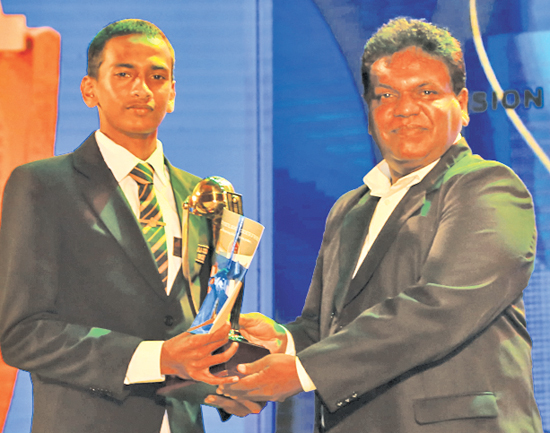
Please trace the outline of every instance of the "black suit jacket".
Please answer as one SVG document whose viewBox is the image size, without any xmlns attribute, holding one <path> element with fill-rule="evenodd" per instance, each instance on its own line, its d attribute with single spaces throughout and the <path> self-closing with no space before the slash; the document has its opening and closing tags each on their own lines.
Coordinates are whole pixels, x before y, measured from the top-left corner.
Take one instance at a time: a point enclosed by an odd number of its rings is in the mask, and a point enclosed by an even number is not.
<svg viewBox="0 0 550 433">
<path fill-rule="evenodd" d="M 363 186 L 341 197 L 330 212 L 312 281 L 302 315 L 288 327 L 294 338 L 300 359 L 317 388 L 317 430 L 332 432 L 406 433 L 543 432 L 534 397 L 531 370 L 531 341 L 526 329 L 522 296 L 533 268 L 536 237 L 532 200 L 524 185 L 508 167 L 473 155 L 465 141 L 461 141 L 449 149 L 430 173 L 418 184 L 411 188 L 389 218 L 355 277 L 351 278 L 352 266 L 346 266 L 349 258 L 341 253 L 348 240 L 342 234 L 342 219 L 369 188 Z"/>
<path fill-rule="evenodd" d="M 201 406 L 170 398 L 160 398 L 155 395 L 159 384 L 124 385 L 125 372 L 136 348 L 142 340 L 165 340 L 186 330 L 193 319 L 187 293 L 190 286 L 180 272 L 168 297 L 165 292 L 153 259 L 136 219 L 115 179 L 102 158 L 92 134 L 74 153 L 22 165 L 14 170 L 5 188 L 0 236 L 0 343 L 5 362 L 32 373 L 34 403 L 33 432 L 73 433 L 77 432 L 158 433 L 165 408 L 169 411 L 172 433 L 202 432 Z M 197 244 L 210 245 L 210 228 L 206 220 L 191 216 L 189 241 L 192 284 L 202 286 L 204 296 L 209 270 L 209 258 L 204 266 L 195 261 Z M 200 179 L 167 164 L 178 210 L 182 210 L 182 202 Z"/>
</svg>

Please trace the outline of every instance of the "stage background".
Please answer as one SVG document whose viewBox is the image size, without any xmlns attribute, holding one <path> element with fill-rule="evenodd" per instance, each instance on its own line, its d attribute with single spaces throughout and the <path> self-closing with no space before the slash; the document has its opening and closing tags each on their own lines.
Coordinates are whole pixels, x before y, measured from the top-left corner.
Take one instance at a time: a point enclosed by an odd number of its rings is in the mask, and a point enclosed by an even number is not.
<svg viewBox="0 0 550 433">
<path fill-rule="evenodd" d="M 323 231 L 325 216 L 337 197 L 360 184 L 365 173 L 376 164 L 378 155 L 370 138 L 358 86 L 359 59 L 366 38 L 390 17 L 402 15 L 428 19 L 448 27 L 465 47 L 469 91 L 486 95 L 487 107 L 477 101 L 471 103 L 471 123 L 464 133 L 475 153 L 509 164 L 525 182 L 535 199 L 539 237 L 536 269 L 525 295 L 529 329 L 534 342 L 533 351 L 535 390 L 546 431 L 550 431 L 550 326 L 549 308 L 550 174 L 511 123 L 500 103 L 493 108 L 491 87 L 482 68 L 472 40 L 468 0 L 395 0 L 391 2 L 364 0 L 159 0 L 153 4 L 142 0 L 96 1 L 89 5 L 68 0 L 3 0 L 4 13 L 26 14 L 29 27 L 51 26 L 62 36 L 60 92 L 56 155 L 72 151 L 97 125 L 96 114 L 82 103 L 78 87 L 85 70 L 85 53 L 88 42 L 102 26 L 117 19 L 132 17 L 149 19 L 161 27 L 173 43 L 177 55 L 176 70 L 177 90 L 176 111 L 163 122 L 160 135 L 171 163 L 201 176 L 216 175 L 226 176 L 245 197 L 245 213 L 268 227 L 254 268 L 248 278 L 244 311 L 260 310 L 285 323 L 301 312 Z M 543 93 L 550 88 L 550 7 L 545 0 L 510 2 L 479 0 L 476 5 L 487 56 L 503 89 L 518 92 L 522 102 L 515 110 L 540 146 L 550 154 L 550 112 L 543 100 L 524 108 L 524 90 Z M 312 394 L 304 394 L 277 406 L 270 404 L 260 417 L 234 418 L 222 427 L 213 410 L 206 410 L 206 432 L 310 432 L 313 423 Z M 29 375 L 20 371 L 4 433 L 24 433 L 30 430 L 31 399 Z M 512 91 L 507 103 L 514 104 Z"/>
</svg>

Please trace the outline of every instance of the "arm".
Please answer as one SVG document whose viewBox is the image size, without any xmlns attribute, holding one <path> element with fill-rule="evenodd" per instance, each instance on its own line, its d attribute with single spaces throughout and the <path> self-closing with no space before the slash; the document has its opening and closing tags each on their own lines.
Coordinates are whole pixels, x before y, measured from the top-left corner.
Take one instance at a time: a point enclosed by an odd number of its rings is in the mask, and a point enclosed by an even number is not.
<svg viewBox="0 0 550 433">
<path fill-rule="evenodd" d="M 94 308 L 94 312 L 79 316 L 79 312 L 89 306 L 80 304 L 74 305 L 66 301 L 66 293 L 75 291 L 95 293 L 94 285 L 100 287 L 107 283 L 107 279 L 100 275 L 90 273 L 87 279 L 91 284 L 86 287 L 76 287 L 66 283 L 66 271 L 87 273 L 96 265 L 87 262 L 88 268 L 78 269 L 66 269 L 67 256 L 75 252 L 63 245 L 70 233 L 65 208 L 76 204 L 69 204 L 60 197 L 68 194 L 63 184 L 55 180 L 64 174 L 63 167 L 56 166 L 56 177 L 52 176 L 50 170 L 43 174 L 26 166 L 15 170 L 5 188 L 2 225 L 0 232 L 0 320 L 1 344 L 5 360 L 12 365 L 51 380 L 111 396 L 118 399 L 125 399 L 130 389 L 123 385 L 129 363 L 136 349 L 143 339 L 129 333 L 113 331 L 107 323 L 117 323 L 117 319 L 111 316 L 118 313 L 118 307 L 113 305 L 113 314 Z M 98 318 L 102 326 L 94 327 L 92 316 Z M 108 299 L 104 304 L 110 307 Z M 81 229 L 90 230 L 87 226 Z"/>
<path fill-rule="evenodd" d="M 58 202 L 51 187 L 26 165 L 14 170 L 5 187 L 3 206 L 2 225 L 0 231 L 0 322 L 2 352 L 6 362 L 17 367 L 56 381 L 67 382 L 86 389 L 101 390 L 107 394 L 122 398 L 126 395 L 121 382 L 119 387 L 113 387 L 114 378 L 123 378 L 130 359 L 141 339 L 112 332 L 106 329 L 69 323 L 59 314 L 57 303 L 58 296 L 62 222 L 56 220 Z M 100 378 L 94 375 L 92 365 L 110 365 L 109 371 Z"/>
<path fill-rule="evenodd" d="M 437 227 L 431 246 L 419 266 L 419 277 L 410 286 L 385 288 L 370 286 L 364 290 L 379 291 L 383 300 L 363 310 L 357 300 L 346 306 L 339 316 L 342 330 L 302 350 L 298 356 L 330 410 L 337 410 L 337 403 L 352 395 L 360 396 L 404 375 L 417 371 L 444 358 L 473 340 L 510 306 L 521 294 L 528 281 L 533 265 L 535 246 L 534 218 L 531 199 L 521 182 L 505 167 L 493 165 L 488 169 L 465 171 L 442 188 L 440 200 L 431 207 Z M 295 337 L 306 335 L 302 322 L 319 322 L 321 281 L 314 278 L 301 319 L 288 327 Z M 266 376 L 285 360 L 271 358 L 269 366 L 256 363 L 243 367 L 255 372 L 258 367 Z M 221 387 L 223 392 L 244 397 L 245 378 L 235 385 Z M 260 393 L 268 395 L 273 391 L 267 386 L 261 387 L 257 376 L 252 391 L 257 398 Z M 396 262 L 385 262 L 377 272 L 384 273 L 396 272 Z M 400 264 L 405 269 L 420 258 L 399 256 Z M 286 381 L 291 390 L 296 376 L 291 372 Z M 326 371 L 338 371 L 338 375 L 327 375 Z M 315 272 L 323 263 L 321 256 Z M 262 381 L 268 386 L 271 382 L 266 378 Z"/>
<path fill-rule="evenodd" d="M 382 293 L 382 301 L 362 310 L 358 299 L 346 306 L 338 318 L 344 329 L 297 354 L 317 387 L 318 391 L 330 410 L 338 409 L 336 403 L 353 394 L 361 395 L 439 362 L 466 347 L 491 326 L 496 319 L 516 321 L 521 312 L 512 307 L 526 286 L 533 267 L 536 235 L 531 197 L 517 177 L 504 166 L 491 164 L 480 170 L 468 168 L 443 184 L 437 201 L 433 202 L 429 212 L 434 221 L 435 230 L 432 243 L 426 251 L 415 250 L 426 257 L 404 255 L 405 243 L 401 243 L 390 260 L 383 259 L 373 279 L 379 284 L 392 280 L 388 274 L 405 268 L 411 273 L 417 260 L 418 277 L 410 284 L 401 288 L 370 285 L 364 290 Z M 342 359 L 346 360 L 345 369 L 340 368 L 338 379 L 325 376 L 327 369 L 337 368 Z M 483 348 L 488 353 L 498 353 L 497 345 Z M 518 336 L 529 339 L 524 328 Z M 411 232 L 416 236 L 424 234 Z"/>
</svg>

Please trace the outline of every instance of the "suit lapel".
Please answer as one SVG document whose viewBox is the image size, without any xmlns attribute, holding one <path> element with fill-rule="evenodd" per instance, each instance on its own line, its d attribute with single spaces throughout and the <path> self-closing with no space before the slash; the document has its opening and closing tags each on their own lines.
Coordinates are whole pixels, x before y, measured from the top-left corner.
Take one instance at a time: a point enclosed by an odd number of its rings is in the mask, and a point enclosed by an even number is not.
<svg viewBox="0 0 550 433">
<path fill-rule="evenodd" d="M 74 152 L 74 167 L 77 173 L 76 180 L 79 188 L 95 214 L 102 222 L 140 273 L 159 296 L 166 298 L 166 293 L 162 283 L 155 263 L 149 248 L 146 243 L 135 217 L 123 193 L 111 172 L 105 163 L 100 152 L 93 134 Z"/>
<path fill-rule="evenodd" d="M 188 247 L 188 261 L 191 291 L 194 300 L 198 305 L 205 294 L 201 292 L 200 282 L 198 277 L 204 261 L 202 255 L 203 247 L 210 247 L 210 240 L 208 222 L 206 218 L 190 214 L 189 216 L 188 235 L 187 241 Z M 176 169 L 165 159 L 165 163 L 168 168 L 170 174 L 170 178 L 180 221 L 183 226 L 183 204 L 192 192 L 193 187 L 196 182 L 192 182 L 195 177 Z M 182 249 L 187 248 L 183 244 Z M 182 252 L 182 258 L 186 255 Z"/>
<path fill-rule="evenodd" d="M 410 190 L 392 213 L 373 244 L 355 277 L 351 281 L 343 303 L 340 307 L 343 307 L 352 301 L 365 286 L 397 235 L 402 226 L 413 213 L 422 206 L 427 191 L 419 189 L 414 191 Z"/>
<path fill-rule="evenodd" d="M 452 165 L 466 153 L 471 151 L 463 138 L 457 143 L 450 147 L 438 163 L 426 176 L 421 182 L 411 188 L 392 213 L 375 241 L 356 275 L 351 281 L 345 296 L 339 297 L 339 303 L 335 305 L 338 311 L 351 302 L 366 286 L 375 270 L 399 232 L 404 223 L 424 204 L 427 193 L 440 188 L 443 176 Z"/>
<path fill-rule="evenodd" d="M 340 305 L 347 292 L 357 261 L 359 257 L 371 217 L 365 217 L 365 213 L 372 215 L 377 199 L 370 197 L 370 192 L 366 186 L 357 190 L 357 194 L 351 198 L 347 206 L 347 209 L 343 211 L 344 215 L 340 224 L 340 238 L 338 248 L 338 280 L 335 288 L 334 297 L 334 306 Z M 368 206 L 373 209 L 361 209 Z"/>
</svg>

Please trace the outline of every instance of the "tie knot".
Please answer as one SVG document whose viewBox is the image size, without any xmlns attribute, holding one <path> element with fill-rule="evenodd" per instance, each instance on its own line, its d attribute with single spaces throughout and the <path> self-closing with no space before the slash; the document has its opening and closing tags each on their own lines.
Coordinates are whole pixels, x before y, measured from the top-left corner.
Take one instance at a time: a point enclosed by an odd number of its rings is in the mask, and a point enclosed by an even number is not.
<svg viewBox="0 0 550 433">
<path fill-rule="evenodd" d="M 130 173 L 130 176 L 137 182 L 141 184 L 148 184 L 153 183 L 153 170 L 152 166 L 148 163 L 138 163 Z"/>
</svg>

